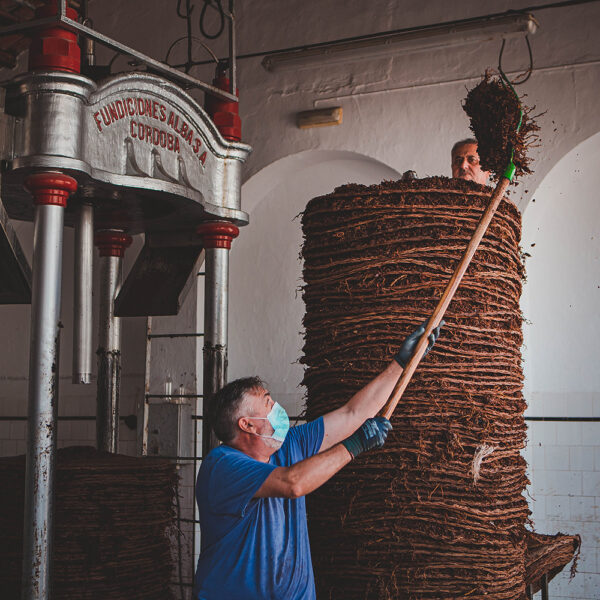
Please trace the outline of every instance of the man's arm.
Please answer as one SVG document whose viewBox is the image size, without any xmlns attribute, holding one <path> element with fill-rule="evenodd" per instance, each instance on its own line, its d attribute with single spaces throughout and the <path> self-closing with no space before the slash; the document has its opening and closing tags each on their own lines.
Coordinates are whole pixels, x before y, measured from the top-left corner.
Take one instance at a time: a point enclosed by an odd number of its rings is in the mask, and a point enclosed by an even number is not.
<svg viewBox="0 0 600 600">
<path fill-rule="evenodd" d="M 350 452 L 341 444 L 337 444 L 328 450 L 301 461 L 289 467 L 278 467 L 273 470 L 256 493 L 254 497 L 274 497 L 297 498 L 312 492 L 328 480 L 352 459 Z"/>
<path fill-rule="evenodd" d="M 327 481 L 353 458 L 365 451 L 380 447 L 384 444 L 391 426 L 390 422 L 381 416 L 373 419 L 367 419 L 355 433 L 326 451 L 313 456 L 287 467 L 278 467 L 272 471 L 257 492 L 254 497 L 274 497 L 297 498 L 313 491 Z"/>
<path fill-rule="evenodd" d="M 403 370 L 403 365 L 407 364 L 421 336 L 425 330 L 425 326 L 420 326 L 410 335 L 406 338 L 392 361 L 386 369 L 359 391 L 343 406 L 323 416 L 324 424 L 324 438 L 319 452 L 323 452 L 347 437 L 355 431 L 366 419 L 374 416 L 383 408 Z M 434 330 L 429 338 L 429 344 L 426 353 L 432 348 L 439 335 L 440 329 L 444 322 L 443 320 L 439 327 Z"/>
<path fill-rule="evenodd" d="M 324 428 L 324 436 L 319 453 L 325 451 L 350 435 L 368 418 L 375 416 L 385 404 L 403 370 L 403 369 L 395 360 L 390 363 L 386 369 L 350 398 L 345 405 L 323 416 Z"/>
</svg>

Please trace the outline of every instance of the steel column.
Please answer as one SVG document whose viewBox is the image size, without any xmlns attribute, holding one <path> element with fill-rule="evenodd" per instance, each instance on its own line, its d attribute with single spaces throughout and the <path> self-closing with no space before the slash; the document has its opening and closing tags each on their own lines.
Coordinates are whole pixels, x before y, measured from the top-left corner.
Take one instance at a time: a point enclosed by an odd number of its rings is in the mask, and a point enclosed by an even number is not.
<svg viewBox="0 0 600 600">
<path fill-rule="evenodd" d="M 59 376 L 58 361 L 58 349 L 61 325 L 59 321 L 60 313 L 64 211 L 69 194 L 77 189 L 77 181 L 60 173 L 39 173 L 29 177 L 24 183 L 35 199 L 33 274 L 31 317 L 27 445 L 25 489 L 22 588 L 22 599 L 27 600 L 42 600 L 50 597 L 50 574 L 52 547 L 54 474 L 56 450 L 57 390 Z"/>
<path fill-rule="evenodd" d="M 78 208 L 77 219 L 75 224 L 74 265 L 74 319 L 73 342 L 73 359 L 72 382 L 76 384 L 87 384 L 91 383 L 92 365 L 92 299 L 93 277 L 93 251 L 94 243 L 93 208 L 92 204 L 82 203 Z"/>
<path fill-rule="evenodd" d="M 119 402 L 121 367 L 121 341 L 120 318 L 114 316 L 114 301 L 120 290 L 122 279 L 122 264 L 125 248 L 131 244 L 131 237 L 120 231 L 109 230 L 96 233 L 96 244 L 99 249 L 100 297 L 99 318 L 99 346 L 97 351 L 98 363 L 96 440 L 98 449 L 114 453 L 118 450 Z"/>
<path fill-rule="evenodd" d="M 197 230 L 202 239 L 205 250 L 204 334 L 203 365 L 203 414 L 207 415 L 207 408 L 214 394 L 225 385 L 227 378 L 228 290 L 229 260 L 229 252 L 232 240 L 238 235 L 239 231 L 237 227 L 229 223 L 219 222 L 209 222 L 199 226 Z M 217 446 L 219 442 L 212 430 L 209 420 L 204 418 L 202 424 L 202 457 L 206 456 L 211 449 Z"/>
</svg>

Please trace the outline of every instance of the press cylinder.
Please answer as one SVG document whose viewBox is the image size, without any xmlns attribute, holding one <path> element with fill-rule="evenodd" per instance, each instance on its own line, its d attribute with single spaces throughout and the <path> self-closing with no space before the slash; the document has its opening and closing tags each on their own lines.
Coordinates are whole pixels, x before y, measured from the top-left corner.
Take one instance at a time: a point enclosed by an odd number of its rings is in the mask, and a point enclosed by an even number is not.
<svg viewBox="0 0 600 600">
<path fill-rule="evenodd" d="M 87 384 L 91 383 L 92 367 L 92 303 L 93 269 L 94 228 L 93 207 L 90 203 L 83 203 L 78 207 L 75 225 L 74 282 L 74 315 L 72 383 L 77 384 Z"/>
<path fill-rule="evenodd" d="M 118 449 L 119 402 L 121 367 L 121 336 L 120 319 L 114 315 L 114 302 L 120 290 L 122 281 L 122 262 L 125 250 L 132 243 L 132 238 L 124 232 L 115 230 L 106 230 L 96 233 L 95 240 L 99 253 L 100 295 L 99 318 L 97 396 L 96 440 L 98 449 L 116 453 Z"/>
<path fill-rule="evenodd" d="M 68 197 L 77 187 L 76 180 L 61 173 L 48 172 L 31 175 L 25 180 L 25 186 L 33 195 L 35 206 L 32 300 L 31 311 L 27 444 L 26 463 L 23 549 L 23 574 L 22 599 L 27 600 L 49 599 L 52 544 L 54 481 L 58 400 L 60 319 L 62 256 L 64 213 Z"/>
<path fill-rule="evenodd" d="M 228 305 L 229 253 L 232 241 L 239 234 L 239 230 L 235 225 L 225 222 L 208 222 L 200 225 L 197 229 L 205 249 L 205 287 L 204 312 L 203 389 L 204 415 L 214 394 L 225 385 L 227 378 Z M 211 449 L 219 444 L 208 419 L 204 419 L 202 432 L 202 455 L 206 456 Z"/>
</svg>

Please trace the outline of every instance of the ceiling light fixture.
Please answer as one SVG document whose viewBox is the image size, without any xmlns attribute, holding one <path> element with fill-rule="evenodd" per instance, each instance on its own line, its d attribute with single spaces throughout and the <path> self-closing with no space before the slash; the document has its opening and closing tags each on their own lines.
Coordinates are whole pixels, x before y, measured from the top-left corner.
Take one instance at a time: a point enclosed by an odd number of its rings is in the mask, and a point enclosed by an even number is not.
<svg viewBox="0 0 600 600">
<path fill-rule="evenodd" d="M 266 56 L 261 63 L 266 70 L 275 71 L 289 69 L 308 68 L 325 63 L 332 64 L 393 55 L 440 48 L 462 44 L 534 34 L 538 25 L 534 17 L 526 13 L 510 13 L 407 29 L 399 31 L 307 46 L 303 48 L 277 52 Z"/>
</svg>

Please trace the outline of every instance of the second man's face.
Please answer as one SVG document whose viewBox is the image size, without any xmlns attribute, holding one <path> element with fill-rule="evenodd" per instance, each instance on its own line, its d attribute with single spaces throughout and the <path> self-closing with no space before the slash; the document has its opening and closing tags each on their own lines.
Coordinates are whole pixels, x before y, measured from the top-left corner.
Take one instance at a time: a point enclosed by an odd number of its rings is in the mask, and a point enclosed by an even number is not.
<svg viewBox="0 0 600 600">
<path fill-rule="evenodd" d="M 452 155 L 452 163 L 451 165 L 453 178 L 457 178 L 472 181 L 484 185 L 486 184 L 490 173 L 481 169 L 479 157 L 477 150 L 477 144 L 463 144 L 456 149 Z"/>
</svg>

